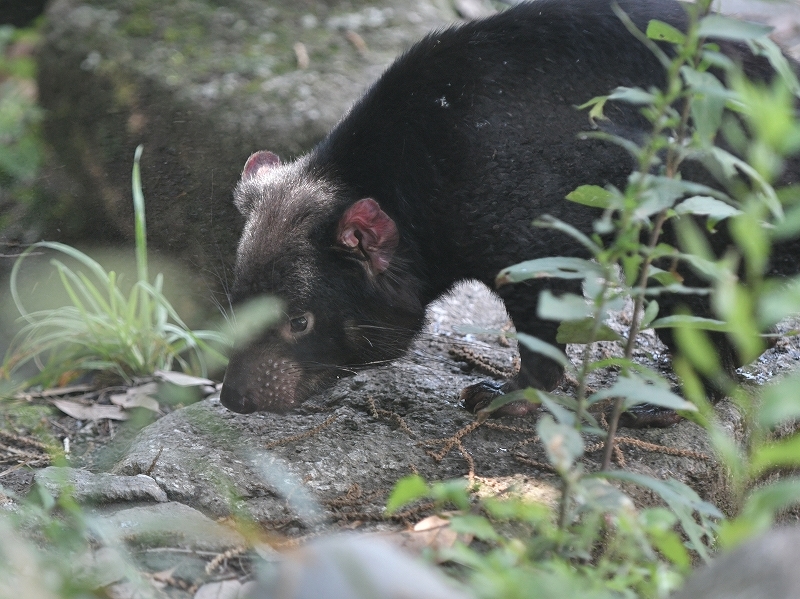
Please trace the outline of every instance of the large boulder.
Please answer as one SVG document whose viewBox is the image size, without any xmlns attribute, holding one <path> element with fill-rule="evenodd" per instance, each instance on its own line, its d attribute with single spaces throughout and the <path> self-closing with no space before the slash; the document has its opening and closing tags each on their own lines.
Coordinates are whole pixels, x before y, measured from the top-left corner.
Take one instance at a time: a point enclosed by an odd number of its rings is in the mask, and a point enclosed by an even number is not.
<svg viewBox="0 0 800 599">
<path fill-rule="evenodd" d="M 133 223 L 130 178 L 134 148 L 143 143 L 142 174 L 151 247 L 182 259 L 196 272 L 206 272 L 219 281 L 231 263 L 242 222 L 231 201 L 231 191 L 250 152 L 267 148 L 288 159 L 309 149 L 339 120 L 351 104 L 400 52 L 433 28 L 443 26 L 457 17 L 453 10 L 435 0 L 415 0 L 398 4 L 387 0 L 353 3 L 345 1 L 307 2 L 254 0 L 155 2 L 143 0 L 56 0 L 48 6 L 45 39 L 40 52 L 39 84 L 41 104 L 46 110 L 45 134 L 63 163 L 85 188 L 70 207 L 59 209 L 60 236 L 102 241 L 132 238 Z"/>
</svg>

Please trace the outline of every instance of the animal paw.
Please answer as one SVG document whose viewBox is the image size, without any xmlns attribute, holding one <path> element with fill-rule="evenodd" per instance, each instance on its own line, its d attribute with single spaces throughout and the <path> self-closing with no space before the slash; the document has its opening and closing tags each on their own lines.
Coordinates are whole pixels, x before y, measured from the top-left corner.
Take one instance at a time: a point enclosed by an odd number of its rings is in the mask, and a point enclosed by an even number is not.
<svg viewBox="0 0 800 599">
<path fill-rule="evenodd" d="M 676 424 L 684 418 L 673 410 L 650 404 L 641 404 L 631 408 L 620 415 L 619 426 L 636 429 L 649 428 L 666 428 Z"/>
<path fill-rule="evenodd" d="M 466 387 L 460 392 L 459 399 L 463 406 L 472 413 L 476 413 L 488 407 L 494 399 L 516 389 L 516 385 L 512 381 L 501 383 L 487 380 Z M 536 411 L 539 407 L 524 400 L 511 402 L 492 412 L 492 417 L 512 416 L 517 417 Z"/>
</svg>

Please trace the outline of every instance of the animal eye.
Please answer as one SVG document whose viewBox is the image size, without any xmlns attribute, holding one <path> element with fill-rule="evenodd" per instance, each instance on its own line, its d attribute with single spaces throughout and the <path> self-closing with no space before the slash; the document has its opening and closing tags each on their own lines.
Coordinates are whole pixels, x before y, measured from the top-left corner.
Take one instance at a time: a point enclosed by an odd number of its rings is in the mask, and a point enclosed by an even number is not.
<svg viewBox="0 0 800 599">
<path fill-rule="evenodd" d="M 287 323 L 285 320 L 283 325 L 280 329 L 280 333 L 285 341 L 290 342 L 295 342 L 300 338 L 309 334 L 313 331 L 315 321 L 313 313 L 310 311 L 289 319 Z"/>
<path fill-rule="evenodd" d="M 294 318 L 290 320 L 290 328 L 293 333 L 299 333 L 305 331 L 308 325 L 308 320 L 306 316 L 299 316 L 301 317 Z"/>
</svg>

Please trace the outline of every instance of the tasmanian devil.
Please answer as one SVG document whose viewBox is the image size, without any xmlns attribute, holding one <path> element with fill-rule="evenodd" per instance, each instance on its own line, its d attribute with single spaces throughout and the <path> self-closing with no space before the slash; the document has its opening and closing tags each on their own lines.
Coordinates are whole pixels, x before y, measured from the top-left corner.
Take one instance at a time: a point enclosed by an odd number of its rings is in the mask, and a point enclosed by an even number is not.
<svg viewBox="0 0 800 599">
<path fill-rule="evenodd" d="M 288 411 L 354 368 L 400 357 L 425 323 L 425 307 L 463 279 L 477 279 L 491 286 L 501 268 L 532 258 L 582 255 L 583 248 L 562 232 L 532 227 L 531 222 L 546 213 L 589 232 L 598 214 L 563 198 L 581 184 L 624 186 L 632 165 L 629 155 L 616 145 L 579 136 L 595 127 L 576 105 L 620 86 L 662 86 L 664 67 L 627 29 L 605 0 L 537 0 L 484 19 L 430 34 L 398 59 L 312 152 L 288 164 L 269 151 L 256 152 L 246 162 L 234 201 L 247 220 L 238 250 L 233 298 L 236 303 L 261 294 L 275 295 L 285 303 L 285 320 L 232 353 L 221 393 L 221 402 L 235 412 Z M 497 290 L 516 328 L 555 345 L 558 323 L 537 317 L 537 295 L 546 287 L 557 293 L 575 289 L 562 280 L 535 280 Z M 654 18 L 680 29 L 686 27 L 685 9 L 670 0 L 619 0 L 619 5 L 641 31 Z M 548 390 L 556 387 L 563 373 L 557 364 L 522 347 L 520 375 L 505 388 L 532 386 Z M 634 139 L 650 129 L 637 107 L 622 103 L 609 103 L 604 111 L 613 130 Z"/>
</svg>

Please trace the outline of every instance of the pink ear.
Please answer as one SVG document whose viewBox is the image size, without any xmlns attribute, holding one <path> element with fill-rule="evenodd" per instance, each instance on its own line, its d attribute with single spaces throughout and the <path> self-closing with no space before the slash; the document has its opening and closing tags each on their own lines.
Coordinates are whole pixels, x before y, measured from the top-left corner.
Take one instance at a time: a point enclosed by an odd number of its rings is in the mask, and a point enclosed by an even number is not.
<svg viewBox="0 0 800 599">
<path fill-rule="evenodd" d="M 244 167 L 242 174 L 242 179 L 248 179 L 264 172 L 272 168 L 281 164 L 280 158 L 274 153 L 267 151 L 258 151 L 249 157 Z"/>
<path fill-rule="evenodd" d="M 388 268 L 392 256 L 399 242 L 399 233 L 393 220 L 382 210 L 377 202 L 369 197 L 356 202 L 346 210 L 339 223 L 337 234 L 337 239 L 339 243 L 346 247 L 362 253 L 368 258 L 370 269 L 374 274 L 383 272 Z"/>
</svg>

